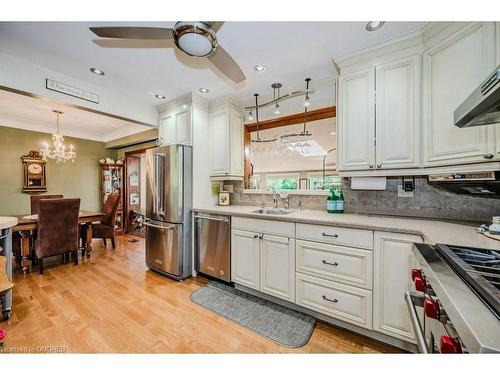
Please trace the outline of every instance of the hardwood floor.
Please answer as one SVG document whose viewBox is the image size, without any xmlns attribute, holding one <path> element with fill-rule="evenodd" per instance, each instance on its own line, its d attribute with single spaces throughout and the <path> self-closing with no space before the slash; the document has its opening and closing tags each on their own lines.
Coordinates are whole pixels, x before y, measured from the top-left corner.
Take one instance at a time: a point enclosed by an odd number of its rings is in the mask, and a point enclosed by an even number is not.
<svg viewBox="0 0 500 375">
<path fill-rule="evenodd" d="M 144 261 L 144 239 L 125 235 L 117 237 L 117 250 L 104 249 L 102 241 L 93 241 L 94 250 L 91 259 L 81 261 L 79 265 L 66 264 L 47 267 L 44 276 L 34 272 L 25 277 L 17 270 L 14 279 L 14 309 L 9 322 L 0 322 L 0 328 L 7 330 L 8 335 L 4 342 L 5 349 L 13 351 L 29 347 L 41 347 L 42 351 L 51 347 L 68 352 L 89 353 L 375 353 L 395 353 L 399 350 L 324 324 L 318 324 L 308 344 L 298 349 L 285 348 L 256 334 L 251 331 L 191 302 L 190 293 L 207 282 L 204 278 L 191 278 L 179 283 L 147 270 Z M 139 242 L 128 242 L 135 239 Z"/>
</svg>

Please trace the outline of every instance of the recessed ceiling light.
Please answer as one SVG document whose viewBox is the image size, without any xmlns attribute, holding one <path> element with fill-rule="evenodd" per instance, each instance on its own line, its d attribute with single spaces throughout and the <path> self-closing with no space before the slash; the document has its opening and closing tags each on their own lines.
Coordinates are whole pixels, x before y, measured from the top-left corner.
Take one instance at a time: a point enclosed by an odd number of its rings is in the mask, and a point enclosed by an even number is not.
<svg viewBox="0 0 500 375">
<path fill-rule="evenodd" d="M 155 94 L 155 97 L 158 99 L 164 99 L 167 98 L 163 95 L 159 94 Z"/>
<path fill-rule="evenodd" d="M 199 88 L 199 91 L 204 94 L 208 93 L 211 91 L 207 88 Z"/>
<path fill-rule="evenodd" d="M 90 71 L 95 74 L 98 75 L 102 76 L 105 75 L 105 72 L 96 68 L 92 68 L 94 67 L 90 68 Z"/>
<path fill-rule="evenodd" d="M 385 21 L 371 21 L 367 23 L 365 27 L 367 31 L 372 32 L 370 31 L 375 31 L 381 28 L 385 23 Z"/>
<path fill-rule="evenodd" d="M 253 69 L 258 72 L 262 72 L 266 70 L 266 66 L 259 64 L 257 65 L 255 65 Z"/>
</svg>

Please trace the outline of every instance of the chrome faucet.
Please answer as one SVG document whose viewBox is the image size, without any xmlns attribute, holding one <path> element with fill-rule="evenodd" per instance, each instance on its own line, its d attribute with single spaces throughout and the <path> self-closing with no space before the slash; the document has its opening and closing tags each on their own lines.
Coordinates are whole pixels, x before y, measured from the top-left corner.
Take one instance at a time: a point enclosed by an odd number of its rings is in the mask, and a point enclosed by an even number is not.
<svg viewBox="0 0 500 375">
<path fill-rule="evenodd" d="M 275 208 L 275 210 L 278 206 L 277 194 L 275 189 L 272 189 L 273 199 L 273 208 Z"/>
<path fill-rule="evenodd" d="M 284 207 L 287 211 L 289 208 L 289 196 L 287 195 L 284 199 Z"/>
<path fill-rule="evenodd" d="M 297 200 L 297 204 L 298 212 L 301 212 L 302 208 L 302 202 L 299 200 Z"/>
</svg>

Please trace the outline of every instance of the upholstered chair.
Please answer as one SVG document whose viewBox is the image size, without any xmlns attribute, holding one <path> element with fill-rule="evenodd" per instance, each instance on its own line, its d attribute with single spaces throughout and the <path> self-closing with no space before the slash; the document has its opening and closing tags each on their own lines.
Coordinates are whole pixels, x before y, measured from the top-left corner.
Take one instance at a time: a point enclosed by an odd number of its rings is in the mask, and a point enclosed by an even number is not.
<svg viewBox="0 0 500 375">
<path fill-rule="evenodd" d="M 39 208 L 39 204 L 40 200 L 45 199 L 50 199 L 63 198 L 63 195 L 31 195 L 31 199 L 30 203 L 31 209 L 31 214 L 38 214 Z"/>
<path fill-rule="evenodd" d="M 92 238 L 99 238 L 103 239 L 104 245 L 107 246 L 106 239 L 111 239 L 112 248 L 115 249 L 115 226 L 116 216 L 120 201 L 120 194 L 110 194 L 107 199 L 103 206 L 102 211 L 105 215 L 99 224 L 92 224 Z"/>
<path fill-rule="evenodd" d="M 69 253 L 73 253 L 75 265 L 78 264 L 79 221 L 80 198 L 75 198 L 65 199 L 61 198 L 59 199 L 44 199 L 39 202 L 38 222 L 37 231 L 37 238 L 35 246 L 35 252 L 40 264 L 40 274 L 43 274 L 43 261 L 45 258 Z"/>
</svg>

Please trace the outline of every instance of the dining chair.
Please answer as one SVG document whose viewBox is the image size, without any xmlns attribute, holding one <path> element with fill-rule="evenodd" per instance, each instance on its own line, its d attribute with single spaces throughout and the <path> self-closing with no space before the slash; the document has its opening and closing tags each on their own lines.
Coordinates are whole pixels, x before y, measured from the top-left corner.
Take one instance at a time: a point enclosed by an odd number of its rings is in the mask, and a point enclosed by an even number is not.
<svg viewBox="0 0 500 375">
<path fill-rule="evenodd" d="M 38 214 L 40 200 L 45 199 L 50 199 L 63 198 L 63 195 L 31 195 L 30 202 L 31 210 L 31 214 Z"/>
<path fill-rule="evenodd" d="M 115 224 L 117 212 L 119 206 L 120 200 L 120 194 L 112 194 L 108 196 L 108 197 L 102 208 L 102 212 L 106 215 L 101 219 L 100 223 L 92 224 L 92 238 L 102 238 L 105 246 L 107 245 L 106 239 L 111 239 L 112 248 L 115 249 Z M 82 237 L 83 239 L 83 232 Z"/>
<path fill-rule="evenodd" d="M 79 223 L 79 218 L 80 198 L 60 198 L 58 199 L 44 199 L 39 202 L 39 207 L 37 231 L 37 238 L 35 246 L 36 256 L 40 264 L 40 274 L 43 274 L 43 260 L 48 257 L 73 253 L 75 266 L 78 264 Z"/>
</svg>

